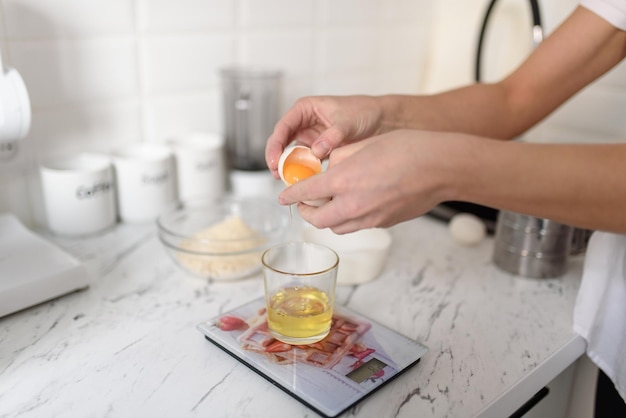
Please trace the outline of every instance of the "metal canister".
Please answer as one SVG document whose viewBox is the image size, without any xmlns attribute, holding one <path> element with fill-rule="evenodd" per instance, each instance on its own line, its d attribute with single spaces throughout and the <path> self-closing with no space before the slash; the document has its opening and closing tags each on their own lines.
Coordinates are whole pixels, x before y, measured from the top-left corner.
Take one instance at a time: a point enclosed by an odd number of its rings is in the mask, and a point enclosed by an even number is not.
<svg viewBox="0 0 626 418">
<path fill-rule="evenodd" d="M 522 276 L 536 278 L 551 278 L 560 276 L 565 273 L 571 249 L 574 227 L 551 220 L 507 211 L 500 211 L 496 225 L 493 260 L 498 267 L 508 272 Z"/>
<path fill-rule="evenodd" d="M 580 255 L 585 253 L 586 251 L 589 240 L 594 231 L 592 230 L 580 228 L 573 228 L 572 243 L 570 253 L 572 255 Z"/>
</svg>

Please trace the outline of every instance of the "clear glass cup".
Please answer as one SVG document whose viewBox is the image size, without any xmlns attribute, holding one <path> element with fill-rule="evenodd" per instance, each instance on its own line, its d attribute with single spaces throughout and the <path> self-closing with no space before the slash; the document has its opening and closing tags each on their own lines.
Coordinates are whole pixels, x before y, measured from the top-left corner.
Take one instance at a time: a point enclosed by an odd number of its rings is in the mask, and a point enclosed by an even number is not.
<svg viewBox="0 0 626 418">
<path fill-rule="evenodd" d="M 263 253 L 262 260 L 266 299 L 268 328 L 275 338 L 286 343 L 296 345 L 310 344 L 321 340 L 328 335 L 332 321 L 339 257 L 332 249 L 318 244 L 307 242 L 288 242 L 270 248 Z"/>
</svg>

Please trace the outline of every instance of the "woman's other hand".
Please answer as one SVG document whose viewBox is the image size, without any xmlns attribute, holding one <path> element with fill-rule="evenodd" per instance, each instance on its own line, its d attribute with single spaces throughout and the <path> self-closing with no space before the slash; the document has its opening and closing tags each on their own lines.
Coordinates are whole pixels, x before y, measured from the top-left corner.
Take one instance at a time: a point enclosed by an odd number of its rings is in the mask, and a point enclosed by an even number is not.
<svg viewBox="0 0 626 418">
<path fill-rule="evenodd" d="M 299 99 L 285 114 L 277 123 L 272 134 L 267 141 L 265 153 L 267 164 L 275 178 L 278 178 L 277 168 L 280 155 L 288 144 L 295 140 L 304 145 L 311 147 L 314 154 L 321 159 L 327 158 L 331 151 L 339 146 L 369 137 L 381 132 L 382 110 L 379 98 L 368 96 L 347 96 L 343 97 L 325 96 L 313 96 Z"/>
</svg>

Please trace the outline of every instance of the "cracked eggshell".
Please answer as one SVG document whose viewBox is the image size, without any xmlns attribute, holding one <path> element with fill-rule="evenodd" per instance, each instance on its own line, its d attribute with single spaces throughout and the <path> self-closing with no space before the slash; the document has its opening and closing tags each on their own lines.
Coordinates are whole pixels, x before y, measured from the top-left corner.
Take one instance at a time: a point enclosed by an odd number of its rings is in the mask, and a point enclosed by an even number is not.
<svg viewBox="0 0 626 418">
<path fill-rule="evenodd" d="M 294 167 L 300 167 L 306 171 L 309 171 L 308 176 L 322 172 L 322 166 L 321 162 L 312 152 L 310 148 L 303 146 L 297 145 L 285 149 L 281 155 L 278 162 L 278 172 L 281 179 L 287 186 L 294 184 L 296 182 L 306 178 L 304 175 L 302 178 L 291 176 L 286 176 L 285 170 Z"/>
<path fill-rule="evenodd" d="M 314 155 L 309 147 L 299 145 L 295 145 L 284 150 L 279 159 L 278 164 L 278 172 L 279 176 L 286 186 L 290 186 L 303 179 L 322 172 L 322 162 Z M 328 199 L 319 199 L 314 201 L 308 201 L 302 202 L 309 205 L 318 207 L 330 200 Z"/>
</svg>

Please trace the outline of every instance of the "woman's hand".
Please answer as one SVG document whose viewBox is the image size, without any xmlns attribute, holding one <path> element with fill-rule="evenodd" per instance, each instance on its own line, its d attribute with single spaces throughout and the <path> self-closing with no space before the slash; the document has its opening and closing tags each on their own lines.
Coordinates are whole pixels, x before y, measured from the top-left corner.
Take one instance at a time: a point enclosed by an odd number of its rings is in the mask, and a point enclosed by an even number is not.
<svg viewBox="0 0 626 418">
<path fill-rule="evenodd" d="M 381 132 L 382 111 L 379 99 L 369 96 L 348 96 L 344 97 L 322 96 L 301 98 L 295 104 L 277 123 L 272 134 L 267 142 L 265 153 L 267 165 L 276 179 L 278 178 L 277 167 L 279 158 L 285 147 L 294 140 L 311 147 L 313 152 L 318 158 L 323 159 L 329 155 L 331 151 L 339 146 L 366 138 Z"/>
<path fill-rule="evenodd" d="M 365 228 L 376 227 L 388 227 L 424 214 L 438 204 L 451 197 L 446 180 L 448 176 L 446 158 L 453 148 L 458 149 L 460 135 L 408 130 L 397 130 L 392 132 L 338 148 L 331 153 L 328 168 L 324 173 L 311 177 L 285 189 L 279 197 L 280 203 L 286 205 L 297 203 L 302 218 L 318 228 L 330 228 L 337 233 L 346 233 Z M 331 201 L 317 208 L 299 202 L 316 200 L 330 197 Z"/>
</svg>

